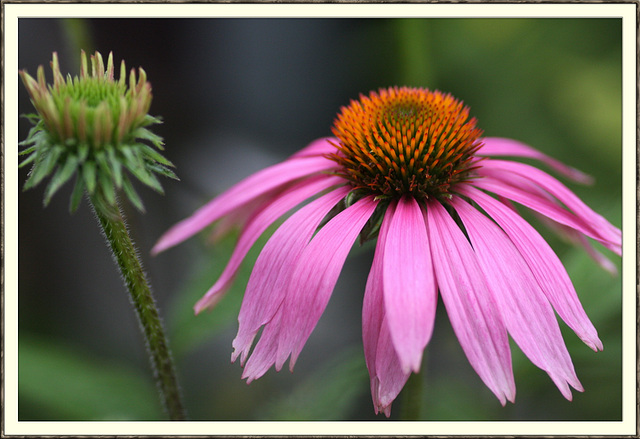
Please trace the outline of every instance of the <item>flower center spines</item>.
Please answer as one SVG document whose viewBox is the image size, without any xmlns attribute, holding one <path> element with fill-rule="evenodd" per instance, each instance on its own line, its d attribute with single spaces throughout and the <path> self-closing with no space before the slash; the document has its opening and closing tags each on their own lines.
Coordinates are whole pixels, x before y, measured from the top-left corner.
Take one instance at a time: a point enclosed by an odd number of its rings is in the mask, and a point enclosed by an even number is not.
<svg viewBox="0 0 640 439">
<path fill-rule="evenodd" d="M 368 96 L 360 95 L 360 100 L 352 100 L 348 106 L 342 108 L 334 123 L 333 132 L 340 142 L 336 145 L 338 152 L 329 157 L 342 166 L 339 173 L 349 180 L 356 189 L 365 189 L 379 196 L 397 198 L 407 194 L 416 197 L 442 197 L 448 195 L 449 187 L 453 184 L 471 177 L 473 155 L 481 145 L 480 138 L 482 131 L 476 127 L 476 118 L 469 118 L 469 109 L 451 95 L 422 88 L 393 87 L 373 92 Z"/>
</svg>

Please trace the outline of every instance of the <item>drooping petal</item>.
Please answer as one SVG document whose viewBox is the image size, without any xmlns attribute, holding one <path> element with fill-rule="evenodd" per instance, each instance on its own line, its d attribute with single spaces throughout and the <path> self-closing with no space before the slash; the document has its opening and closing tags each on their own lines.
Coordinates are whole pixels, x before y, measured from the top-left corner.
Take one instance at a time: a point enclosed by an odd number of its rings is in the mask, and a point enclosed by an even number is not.
<svg viewBox="0 0 640 439">
<path fill-rule="evenodd" d="M 371 269 L 368 276 L 363 301 L 362 319 L 363 327 L 363 345 L 366 364 L 372 381 L 373 387 L 373 381 L 376 376 L 376 370 L 375 368 L 378 340 L 384 315 L 383 276 L 382 261 L 389 222 L 386 218 L 391 218 L 395 209 L 395 202 L 392 202 L 388 207 L 385 213 L 385 220 L 383 220 L 379 233 Z M 377 397 L 374 394 L 374 402 Z M 372 395 L 374 390 L 372 386 Z"/>
<path fill-rule="evenodd" d="M 539 160 L 546 164 L 553 169 L 577 182 L 585 184 L 592 184 L 594 179 L 590 176 L 555 159 L 521 142 L 512 139 L 492 137 L 487 137 L 482 139 L 483 143 L 482 147 L 477 152 L 478 155 L 489 156 L 506 156 L 530 158 Z"/>
<path fill-rule="evenodd" d="M 335 144 L 339 143 L 338 139 L 330 137 L 321 138 L 314 141 L 304 148 L 291 156 L 290 158 L 297 158 L 315 156 L 323 156 L 327 154 L 334 153 L 337 151 Z"/>
<path fill-rule="evenodd" d="M 602 237 L 610 241 L 613 246 L 621 247 L 621 231 L 591 209 L 571 191 L 559 181 L 548 174 L 534 167 L 525 164 L 500 160 L 489 160 L 483 163 L 483 168 L 494 169 L 500 172 L 499 174 L 502 178 L 506 178 L 509 174 L 513 174 L 523 178 L 545 190 L 556 198 L 585 222 L 592 225 L 595 230 L 599 231 Z"/>
<path fill-rule="evenodd" d="M 152 250 L 152 254 L 156 254 L 169 248 L 187 239 L 220 218 L 229 214 L 262 196 L 268 195 L 272 191 L 282 187 L 301 178 L 334 168 L 336 163 L 323 157 L 318 157 L 307 157 L 288 160 L 264 169 L 246 178 L 212 200 L 199 209 L 191 216 L 181 221 L 168 230 L 158 241 Z"/>
<path fill-rule="evenodd" d="M 595 249 L 590 241 L 581 233 L 572 228 L 557 223 L 542 215 L 536 215 L 537 218 L 548 227 L 553 230 L 562 238 L 566 239 L 575 244 L 582 246 L 590 257 L 600 266 L 614 276 L 617 275 L 618 271 L 615 265 L 611 260 Z"/>
<path fill-rule="evenodd" d="M 247 221 L 257 209 L 257 203 L 260 203 L 260 198 L 268 198 L 278 190 L 269 193 L 262 197 L 256 199 L 250 203 L 246 203 L 232 212 L 218 220 L 213 231 L 210 240 L 214 242 L 223 236 L 231 229 L 244 225 Z M 323 156 L 328 152 L 334 151 L 335 147 L 326 141 L 331 138 L 323 138 L 313 142 L 306 147 L 292 155 L 286 160 Z"/>
<path fill-rule="evenodd" d="M 308 243 L 317 227 L 328 212 L 350 191 L 345 185 L 313 201 L 296 212 L 279 227 L 265 245 L 257 259 L 249 279 L 238 318 L 239 324 L 238 334 L 233 342 L 234 353 L 231 360 L 235 361 L 238 355 L 242 354 L 241 363 L 244 364 L 254 338 L 261 327 L 270 321 L 281 305 L 286 293 L 290 276 L 304 248 Z"/>
<path fill-rule="evenodd" d="M 486 166 L 478 172 L 485 177 L 474 181 L 476 187 L 490 191 L 496 194 L 519 203 L 559 223 L 572 228 L 598 241 L 603 245 L 616 253 L 620 253 L 620 238 L 610 233 L 605 229 L 569 211 L 563 207 L 547 193 L 543 193 L 539 186 L 534 189 L 529 181 L 524 181 L 516 175 L 508 175 Z"/>
<path fill-rule="evenodd" d="M 299 182 L 281 194 L 256 213 L 247 223 L 240 236 L 228 264 L 217 281 L 195 305 L 196 314 L 208 307 L 214 306 L 231 284 L 242 261 L 254 243 L 271 224 L 291 209 L 312 196 L 320 192 L 344 181 L 340 177 L 330 176 L 321 176 Z"/>
<path fill-rule="evenodd" d="M 538 195 L 529 191 L 522 190 L 503 181 L 503 179 L 497 179 L 490 175 L 486 175 L 485 178 L 475 180 L 474 185 L 479 188 L 489 191 L 513 201 L 517 202 L 534 210 L 561 224 L 568 226 L 600 242 L 604 245 L 613 250 L 619 250 L 616 246 L 612 245 L 610 240 L 602 235 L 602 230 L 597 228 L 565 209 L 557 203 L 549 199 Z M 487 170 L 483 170 L 482 173 L 487 173 Z"/>
<path fill-rule="evenodd" d="M 466 195 L 474 201 L 493 218 L 509 237 L 528 265 L 545 294 L 557 313 L 570 328 L 590 347 L 595 351 L 602 350 L 602 344 L 593 325 L 587 316 L 578 298 L 569 276 L 557 256 L 538 232 L 516 213 L 498 201 L 469 185 L 461 186 L 459 192 Z"/>
<path fill-rule="evenodd" d="M 506 328 L 491 298 L 477 260 L 469 243 L 458 226 L 440 203 L 434 200 L 427 203 L 427 225 L 437 283 L 453 329 L 469 361 L 482 380 L 504 405 L 507 399 L 513 403 L 515 396 L 515 385 L 511 363 L 511 357 Z"/>
<path fill-rule="evenodd" d="M 382 257 L 384 253 L 384 243 L 386 242 L 389 220 L 384 220 L 378 236 L 374 258 L 367 282 L 363 303 L 363 343 L 365 358 L 370 377 L 372 398 L 376 414 L 383 412 L 390 417 L 391 404 L 400 392 L 409 377 L 409 373 L 403 371 L 401 365 L 390 337 L 387 323 L 384 317 L 384 310 Z M 395 210 L 395 204 L 393 203 L 387 208 L 386 216 L 390 218 Z"/>
<path fill-rule="evenodd" d="M 259 339 L 251 355 L 244 365 L 242 379 L 246 379 L 248 384 L 264 375 L 275 363 L 281 328 L 281 313 L 276 313 L 270 321 L 266 323 Z"/>
<path fill-rule="evenodd" d="M 254 203 L 247 204 L 235 210 L 217 221 L 210 234 L 207 238 L 207 244 L 215 245 L 216 244 L 233 230 L 241 230 L 252 216 L 266 205 L 270 204 L 273 199 L 265 197 L 268 201 L 262 202 L 256 199 Z"/>
<path fill-rule="evenodd" d="M 584 234 L 569 226 L 559 223 L 544 215 L 534 210 L 532 213 L 538 218 L 538 220 L 552 230 L 562 238 L 583 246 L 589 255 L 603 268 L 613 274 L 617 274 L 617 270 L 614 264 L 602 254 L 595 250 Z M 559 204 L 550 194 L 534 184 L 523 179 L 519 179 L 519 188 L 524 190 L 532 194 L 538 194 L 547 199 Z M 512 201 L 504 197 L 498 195 L 498 199 L 506 206 L 516 213 L 518 212 Z"/>
<path fill-rule="evenodd" d="M 383 255 L 383 283 L 385 312 L 394 346 L 405 372 L 419 372 L 423 352 L 432 334 L 437 302 L 437 294 L 429 245 L 423 212 L 413 197 L 403 197 L 398 202 L 390 222 Z"/>
<path fill-rule="evenodd" d="M 287 296 L 284 304 L 282 325 L 284 332 L 279 344 L 276 366 L 278 370 L 291 353 L 290 367 L 292 371 L 296 360 L 309 336 L 316 325 L 328 302 L 345 260 L 357 236 L 374 211 L 378 203 L 370 196 L 361 199 L 337 215 L 321 228 L 300 256 L 295 270 L 288 286 Z"/>
<path fill-rule="evenodd" d="M 374 401 L 376 413 L 383 411 L 388 418 L 390 416 L 391 404 L 399 394 L 408 380 L 410 373 L 404 370 L 395 349 L 390 333 L 387 318 L 382 321 L 379 337 L 377 344 L 376 363 L 376 381 L 377 386 Z"/>
<path fill-rule="evenodd" d="M 568 234 L 572 236 L 572 232 L 573 232 L 573 236 L 578 242 L 585 250 L 590 257 L 602 268 L 608 272 L 612 275 L 617 275 L 618 271 L 615 265 L 611 260 L 601 253 L 595 249 L 591 243 L 582 235 L 575 232 L 570 230 Z"/>
<path fill-rule="evenodd" d="M 548 373 L 566 398 L 571 400 L 571 394 L 567 383 L 577 389 L 582 390 L 564 342 L 553 310 L 527 264 L 507 236 L 493 221 L 459 198 L 454 198 L 452 203 L 463 223 L 468 234 L 491 293 L 495 300 L 509 332 L 515 341 L 534 364 Z"/>
</svg>

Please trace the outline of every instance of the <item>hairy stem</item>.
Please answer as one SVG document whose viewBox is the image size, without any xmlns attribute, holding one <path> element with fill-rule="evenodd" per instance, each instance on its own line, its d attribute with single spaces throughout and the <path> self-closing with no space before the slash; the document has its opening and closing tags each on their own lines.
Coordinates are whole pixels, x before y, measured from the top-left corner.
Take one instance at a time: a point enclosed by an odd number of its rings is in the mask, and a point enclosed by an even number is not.
<svg viewBox="0 0 640 439">
<path fill-rule="evenodd" d="M 92 205 L 130 294 L 131 301 L 137 314 L 145 339 L 156 382 L 162 398 L 165 409 L 171 420 L 185 420 L 186 416 L 182 402 L 173 362 L 156 305 L 148 283 L 137 255 L 137 251 L 130 237 L 120 209 L 117 205 L 112 205 L 105 201 L 100 195 L 96 194 L 91 199 Z"/>
</svg>

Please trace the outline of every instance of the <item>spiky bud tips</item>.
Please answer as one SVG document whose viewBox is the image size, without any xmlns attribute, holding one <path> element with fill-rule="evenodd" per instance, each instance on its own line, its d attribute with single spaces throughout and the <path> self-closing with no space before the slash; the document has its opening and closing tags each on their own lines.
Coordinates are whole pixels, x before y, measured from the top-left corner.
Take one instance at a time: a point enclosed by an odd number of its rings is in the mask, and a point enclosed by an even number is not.
<svg viewBox="0 0 640 439">
<path fill-rule="evenodd" d="M 113 205 L 116 201 L 116 192 L 122 189 L 127 197 L 141 212 L 145 209 L 132 184 L 128 174 L 162 194 L 163 189 L 155 174 L 178 179 L 170 168 L 174 165 L 157 150 L 164 150 L 162 138 L 148 130 L 149 125 L 161 123 L 160 119 L 148 114 L 152 99 L 151 86 L 143 69 L 131 70 L 127 81 L 125 62 L 121 62 L 119 79 L 115 80 L 113 54 L 109 54 L 106 67 L 101 53 L 97 52 L 90 57 L 90 68 L 85 52 L 81 51 L 80 75 L 73 77 L 69 74 L 65 78 L 61 72 L 57 52 L 52 55 L 53 84 L 47 84 L 43 66 L 38 67 L 36 80 L 22 69 L 19 74 L 38 114 L 27 116 L 34 125 L 25 141 L 20 143 L 24 148 L 20 153 L 24 158 L 20 166 L 33 165 L 23 189 L 33 188 L 51 174 L 51 180 L 45 191 L 43 204 L 47 205 L 59 188 L 76 174 L 76 181 L 69 210 L 76 211 L 85 189 L 91 197 L 98 194 L 101 201 Z"/>
</svg>

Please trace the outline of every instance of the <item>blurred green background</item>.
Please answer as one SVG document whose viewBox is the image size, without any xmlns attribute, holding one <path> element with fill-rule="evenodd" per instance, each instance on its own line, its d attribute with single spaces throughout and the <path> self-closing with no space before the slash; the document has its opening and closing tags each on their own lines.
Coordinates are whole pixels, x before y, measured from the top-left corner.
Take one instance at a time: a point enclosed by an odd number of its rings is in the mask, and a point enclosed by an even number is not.
<svg viewBox="0 0 640 439">
<path fill-rule="evenodd" d="M 293 373 L 271 371 L 249 386 L 241 379 L 241 366 L 229 363 L 243 290 L 260 245 L 255 246 L 230 292 L 213 312 L 194 317 L 192 306 L 219 275 L 233 248 L 233 235 L 212 247 L 206 233 L 152 259 L 148 250 L 167 228 L 240 179 L 291 154 L 318 137 L 329 135 L 335 112 L 361 93 L 392 85 L 420 86 L 450 92 L 468 105 L 487 135 L 517 138 L 595 177 L 594 186 L 569 185 L 584 201 L 619 227 L 621 222 L 621 19 L 85 19 L 81 20 L 19 19 L 19 66 L 34 75 L 39 64 L 48 65 L 52 51 L 58 51 L 63 72 L 78 73 L 79 44 L 89 51 L 114 52 L 115 61 L 145 68 L 155 93 L 150 114 L 163 116 L 164 124 L 155 131 L 166 139 L 166 156 L 175 163 L 182 182 L 164 181 L 165 197 L 140 187 L 148 213 L 143 215 L 126 205 L 130 230 L 139 247 L 167 329 L 191 420 L 385 420 L 374 415 L 361 341 L 361 306 L 373 245 L 353 248 L 328 307 L 302 353 Z M 71 217 L 66 210 L 70 188 L 63 189 L 46 209 L 42 208 L 42 187 L 19 194 L 19 419 L 24 420 L 164 420 L 137 325 L 118 274 L 86 203 Z M 433 338 L 426 351 L 422 384 L 425 390 L 419 416 L 425 420 L 621 420 L 621 279 L 602 271 L 586 254 L 539 227 L 562 259 L 606 349 L 595 354 L 561 323 L 584 393 L 574 392 L 574 402 L 565 401 L 546 374 L 533 366 L 514 344 L 513 351 L 517 401 L 503 408 L 468 365 L 440 303 Z M 20 113 L 32 112 L 25 89 L 20 85 Z M 391 419 L 398 419 L 403 409 L 403 393 L 394 404 Z M 19 138 L 25 139 L 29 124 L 22 119 Z M 619 268 L 621 259 L 607 252 Z M 22 169 L 21 185 L 28 170 Z"/>
</svg>

